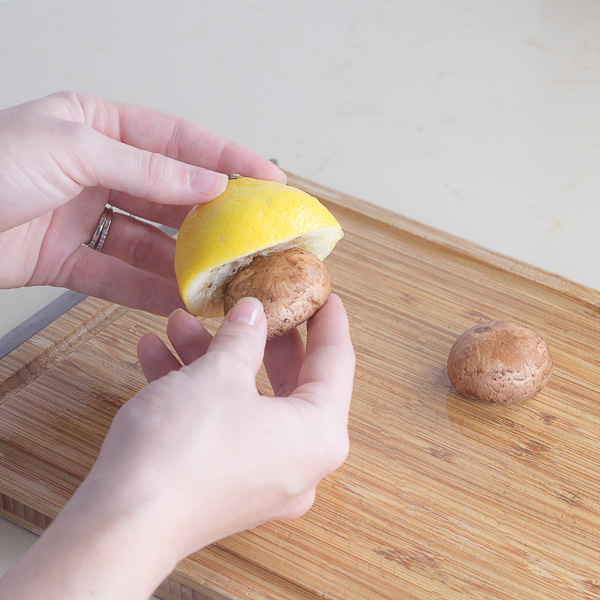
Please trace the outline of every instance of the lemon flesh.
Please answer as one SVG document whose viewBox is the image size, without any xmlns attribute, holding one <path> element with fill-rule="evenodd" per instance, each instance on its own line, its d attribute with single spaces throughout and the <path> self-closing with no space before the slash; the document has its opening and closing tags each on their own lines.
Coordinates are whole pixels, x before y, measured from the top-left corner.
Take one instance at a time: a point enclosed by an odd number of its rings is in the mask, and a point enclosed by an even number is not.
<svg viewBox="0 0 600 600">
<path fill-rule="evenodd" d="M 194 207 L 183 222 L 176 243 L 175 270 L 180 293 L 186 306 L 191 313 L 204 317 L 222 316 L 224 288 L 238 270 L 249 264 L 255 256 L 268 254 L 291 248 L 299 248 L 310 252 L 323 261 L 343 235 L 341 226 L 329 211 L 314 197 L 299 189 L 283 184 L 243 177 L 230 180 L 224 193 L 213 201 Z"/>
</svg>

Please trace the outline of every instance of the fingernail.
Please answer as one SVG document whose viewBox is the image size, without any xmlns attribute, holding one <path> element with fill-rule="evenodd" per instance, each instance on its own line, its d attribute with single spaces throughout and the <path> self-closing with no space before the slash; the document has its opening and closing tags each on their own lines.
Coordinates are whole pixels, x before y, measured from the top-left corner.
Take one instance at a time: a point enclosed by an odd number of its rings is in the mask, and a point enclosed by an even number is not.
<svg viewBox="0 0 600 600">
<path fill-rule="evenodd" d="M 287 184 L 287 176 L 285 172 L 281 171 L 281 175 L 282 177 L 281 181 L 283 184 Z"/>
<path fill-rule="evenodd" d="M 191 188 L 194 192 L 214 197 L 216 197 L 223 193 L 228 183 L 228 177 L 224 174 L 200 168 L 195 168 L 190 171 L 189 179 Z"/>
<path fill-rule="evenodd" d="M 252 297 L 246 297 L 239 300 L 235 305 L 228 313 L 226 317 L 227 321 L 234 323 L 240 323 L 254 326 L 259 322 L 264 312 L 261 302 L 257 299 Z"/>
<path fill-rule="evenodd" d="M 176 314 L 181 312 L 183 313 L 187 312 L 181 308 L 176 308 L 168 317 L 168 321 L 170 321 L 172 317 Z"/>
</svg>

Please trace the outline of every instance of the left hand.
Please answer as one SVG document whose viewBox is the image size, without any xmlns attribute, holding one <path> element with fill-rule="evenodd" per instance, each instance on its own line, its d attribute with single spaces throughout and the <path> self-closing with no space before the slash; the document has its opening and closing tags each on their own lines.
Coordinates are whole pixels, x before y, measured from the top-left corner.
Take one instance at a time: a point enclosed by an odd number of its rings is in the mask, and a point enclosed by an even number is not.
<svg viewBox="0 0 600 600">
<path fill-rule="evenodd" d="M 0 289 L 42 284 L 63 287 L 165 316 L 182 304 L 175 281 L 173 268 L 174 240 L 157 228 L 129 215 L 177 228 L 193 205 L 211 200 L 225 189 L 228 174 L 236 173 L 263 179 L 284 180 L 284 173 L 266 159 L 189 121 L 157 110 L 104 100 L 94 96 L 71 92 L 63 92 L 0 111 L 0 254 Z M 101 253 L 86 247 L 107 202 L 131 214 L 114 213 L 110 231 Z"/>
</svg>

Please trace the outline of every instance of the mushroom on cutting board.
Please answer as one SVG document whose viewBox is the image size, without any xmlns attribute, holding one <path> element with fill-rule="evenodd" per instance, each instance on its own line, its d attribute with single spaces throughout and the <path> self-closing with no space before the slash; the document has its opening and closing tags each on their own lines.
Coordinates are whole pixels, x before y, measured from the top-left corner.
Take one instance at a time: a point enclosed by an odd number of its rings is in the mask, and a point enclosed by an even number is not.
<svg viewBox="0 0 600 600">
<path fill-rule="evenodd" d="M 447 366 L 448 375 L 452 384 L 458 393 L 469 398 L 491 403 L 510 404 L 518 403 L 531 398 L 545 386 L 551 376 L 553 364 L 550 352 L 546 343 L 533 329 L 512 321 L 495 321 L 478 325 L 468 330 L 458 337 L 451 349 L 448 357 Z"/>
</svg>

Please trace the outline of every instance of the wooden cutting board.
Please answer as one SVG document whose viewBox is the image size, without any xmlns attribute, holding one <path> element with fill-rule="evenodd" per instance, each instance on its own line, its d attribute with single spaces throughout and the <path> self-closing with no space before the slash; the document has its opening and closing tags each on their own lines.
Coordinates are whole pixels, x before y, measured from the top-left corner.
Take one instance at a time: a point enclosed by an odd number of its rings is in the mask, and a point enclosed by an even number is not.
<svg viewBox="0 0 600 600">
<path fill-rule="evenodd" d="M 336 192 L 290 176 L 290 182 L 320 197 L 341 222 L 347 234 L 327 262 L 336 292 L 342 296 L 349 312 L 358 362 L 350 424 L 351 452 L 345 465 L 320 485 L 314 508 L 303 519 L 269 525 L 226 539 L 184 560 L 156 593 L 167 599 L 391 599 L 600 599 L 600 294 Z M 116 410 L 145 383 L 134 352 L 138 338 L 150 329 L 164 336 L 166 320 L 88 298 L 0 362 L 0 514 L 37 532 L 44 529 L 68 499 L 92 465 Z M 465 400 L 453 392 L 446 373 L 446 356 L 456 336 L 477 323 L 506 318 L 534 327 L 548 342 L 555 362 L 553 379 L 539 395 L 519 406 L 492 406 Z"/>
</svg>

